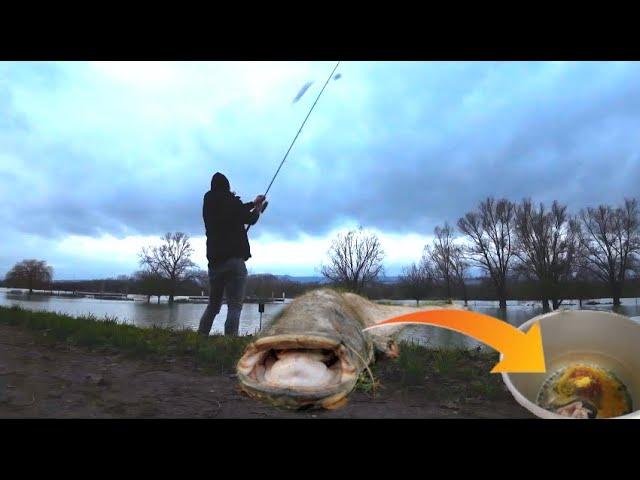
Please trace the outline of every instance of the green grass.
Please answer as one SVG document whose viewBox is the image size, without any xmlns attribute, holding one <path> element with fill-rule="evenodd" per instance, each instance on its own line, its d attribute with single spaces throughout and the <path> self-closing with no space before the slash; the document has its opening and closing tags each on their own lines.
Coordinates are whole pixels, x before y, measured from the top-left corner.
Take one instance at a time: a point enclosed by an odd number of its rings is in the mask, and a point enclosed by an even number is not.
<svg viewBox="0 0 640 480">
<path fill-rule="evenodd" d="M 199 365 L 210 371 L 224 373 L 233 371 L 236 363 L 247 344 L 251 341 L 251 337 L 228 337 L 216 335 L 205 338 L 190 330 L 174 331 L 162 328 L 141 328 L 131 325 L 118 323 L 114 317 L 100 320 L 93 316 L 74 317 L 57 313 L 28 311 L 17 307 L 0 307 L 0 324 L 19 326 L 33 331 L 40 342 L 49 343 L 57 341 L 72 345 L 84 346 L 94 349 L 114 349 L 137 357 L 152 358 L 160 360 L 177 355 L 187 355 L 193 357 Z"/>
<path fill-rule="evenodd" d="M 428 374 L 443 377 L 448 377 L 456 379 L 473 378 L 478 374 L 485 375 L 498 360 L 498 354 L 494 352 L 484 352 L 473 349 L 455 348 L 429 348 L 416 344 L 404 342 L 400 347 L 400 355 L 397 361 L 400 368 L 404 371 L 407 382 L 422 378 Z"/>
<path fill-rule="evenodd" d="M 205 338 L 190 330 L 174 331 L 161 328 L 140 328 L 132 325 L 117 323 L 115 318 L 100 320 L 93 316 L 72 317 L 67 315 L 47 312 L 35 312 L 15 307 L 0 307 L 0 324 L 17 326 L 33 331 L 38 342 L 48 344 L 59 343 L 81 346 L 94 350 L 128 354 L 134 357 L 161 361 L 180 356 L 191 358 L 207 373 L 221 374 L 234 372 L 237 361 L 252 337 L 227 337 L 220 335 Z M 456 398 L 473 398 L 496 399 L 506 394 L 499 375 L 489 373 L 498 360 L 498 353 L 459 349 L 434 349 L 411 343 L 401 343 L 399 359 L 393 360 L 382 359 L 370 366 L 375 380 L 373 381 L 366 370 L 361 373 L 355 388 L 369 394 L 375 393 L 378 389 L 424 387 L 426 394 L 442 400 Z"/>
<path fill-rule="evenodd" d="M 441 399 L 458 398 L 472 398 L 496 399 L 505 395 L 501 375 L 489 373 L 498 360 L 497 352 L 478 351 L 474 349 L 450 348 L 429 348 L 416 344 L 404 342 L 400 346 L 400 357 L 395 361 L 377 365 L 375 370 L 385 384 L 385 379 L 395 379 L 399 387 L 408 388 L 421 386 L 427 388 L 433 395 Z"/>
<path fill-rule="evenodd" d="M 355 387 L 358 390 L 360 390 L 366 393 L 373 394 L 380 385 L 380 382 L 375 373 L 375 367 L 371 368 L 373 376 L 373 380 L 366 369 L 361 372 Z"/>
</svg>

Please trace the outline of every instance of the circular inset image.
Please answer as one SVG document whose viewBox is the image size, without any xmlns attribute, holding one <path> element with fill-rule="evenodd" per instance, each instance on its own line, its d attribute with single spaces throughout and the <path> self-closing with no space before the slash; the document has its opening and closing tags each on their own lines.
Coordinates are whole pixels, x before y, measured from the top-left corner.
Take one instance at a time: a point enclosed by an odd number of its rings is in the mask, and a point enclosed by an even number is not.
<svg viewBox="0 0 640 480">
<path fill-rule="evenodd" d="M 546 373 L 503 373 L 502 377 L 508 389 L 518 403 L 538 417 L 562 419 L 573 418 L 640 418 L 640 347 L 640 324 L 627 317 L 613 313 L 591 310 L 561 310 L 533 318 L 518 328 L 526 333 L 535 323 L 540 323 L 545 359 Z"/>
<path fill-rule="evenodd" d="M 632 412 L 632 401 L 626 385 L 616 377 L 614 372 L 592 365 L 577 363 L 554 372 L 542 385 L 536 403 L 547 410 L 567 417 L 578 418 L 610 418 L 628 414 Z"/>
</svg>

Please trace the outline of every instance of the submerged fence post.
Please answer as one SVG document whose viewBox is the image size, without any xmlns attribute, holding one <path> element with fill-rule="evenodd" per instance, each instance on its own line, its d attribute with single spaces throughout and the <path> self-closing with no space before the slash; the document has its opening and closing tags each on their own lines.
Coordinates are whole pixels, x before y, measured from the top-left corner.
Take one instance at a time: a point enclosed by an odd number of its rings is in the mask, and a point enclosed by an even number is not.
<svg viewBox="0 0 640 480">
<path fill-rule="evenodd" d="M 262 327 L 262 315 L 264 311 L 265 305 L 264 303 L 259 303 L 258 306 L 259 306 L 260 320 L 259 319 L 260 331 Z"/>
</svg>

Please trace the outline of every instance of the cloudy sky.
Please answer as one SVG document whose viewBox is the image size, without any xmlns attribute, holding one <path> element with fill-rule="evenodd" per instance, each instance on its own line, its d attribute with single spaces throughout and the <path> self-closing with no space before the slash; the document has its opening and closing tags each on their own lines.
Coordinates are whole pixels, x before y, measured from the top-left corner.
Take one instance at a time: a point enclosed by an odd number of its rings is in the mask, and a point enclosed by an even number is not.
<svg viewBox="0 0 640 480">
<path fill-rule="evenodd" d="M 397 275 L 402 265 L 418 259 L 436 224 L 453 222 L 488 195 L 566 202 L 572 210 L 602 202 L 618 203 L 626 196 L 637 196 L 640 184 L 640 63 L 629 62 L 343 62 L 337 70 L 343 77 L 329 84 L 269 194 L 269 210 L 250 232 L 253 257 L 247 264 L 251 272 L 315 276 L 335 232 L 359 225 L 377 232 L 386 253 L 386 274 Z M 196 264 L 207 267 L 201 215 L 202 198 L 215 171 L 225 172 L 237 193 L 247 201 L 263 191 L 334 64 L 330 62 L 66 62 L 60 63 L 0 62 L 0 276 L 23 258 L 45 259 L 52 265 L 57 279 L 97 278 L 135 272 L 139 250 L 167 231 L 185 231 L 193 237 Z M 315 81 L 299 102 L 291 101 L 307 81 Z"/>
</svg>

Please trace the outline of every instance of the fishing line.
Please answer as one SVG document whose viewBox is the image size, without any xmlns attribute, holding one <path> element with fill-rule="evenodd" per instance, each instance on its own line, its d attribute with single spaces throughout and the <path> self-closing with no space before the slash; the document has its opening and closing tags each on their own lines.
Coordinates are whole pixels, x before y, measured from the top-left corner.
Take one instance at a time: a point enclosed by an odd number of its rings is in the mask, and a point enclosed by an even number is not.
<svg viewBox="0 0 640 480">
<path fill-rule="evenodd" d="M 347 347 L 360 359 L 367 371 L 370 377 L 372 384 L 372 394 L 375 396 L 376 381 L 368 364 L 364 359 L 357 351 L 357 350 L 352 347 L 343 341 L 342 344 L 343 345 Z"/>
<path fill-rule="evenodd" d="M 335 72 L 339 65 L 341 61 L 338 61 L 330 74 L 321 90 L 309 111 L 292 141 L 281 162 L 279 166 L 271 180 L 264 194 L 265 198 L 277 176 L 288 156 L 288 155 L 307 121 L 307 120 L 314 109 L 318 101 Z M 264 211 L 268 202 L 265 202 L 262 211 Z M 248 232 L 251 226 L 252 225 L 247 225 L 246 231 Z"/>
</svg>

